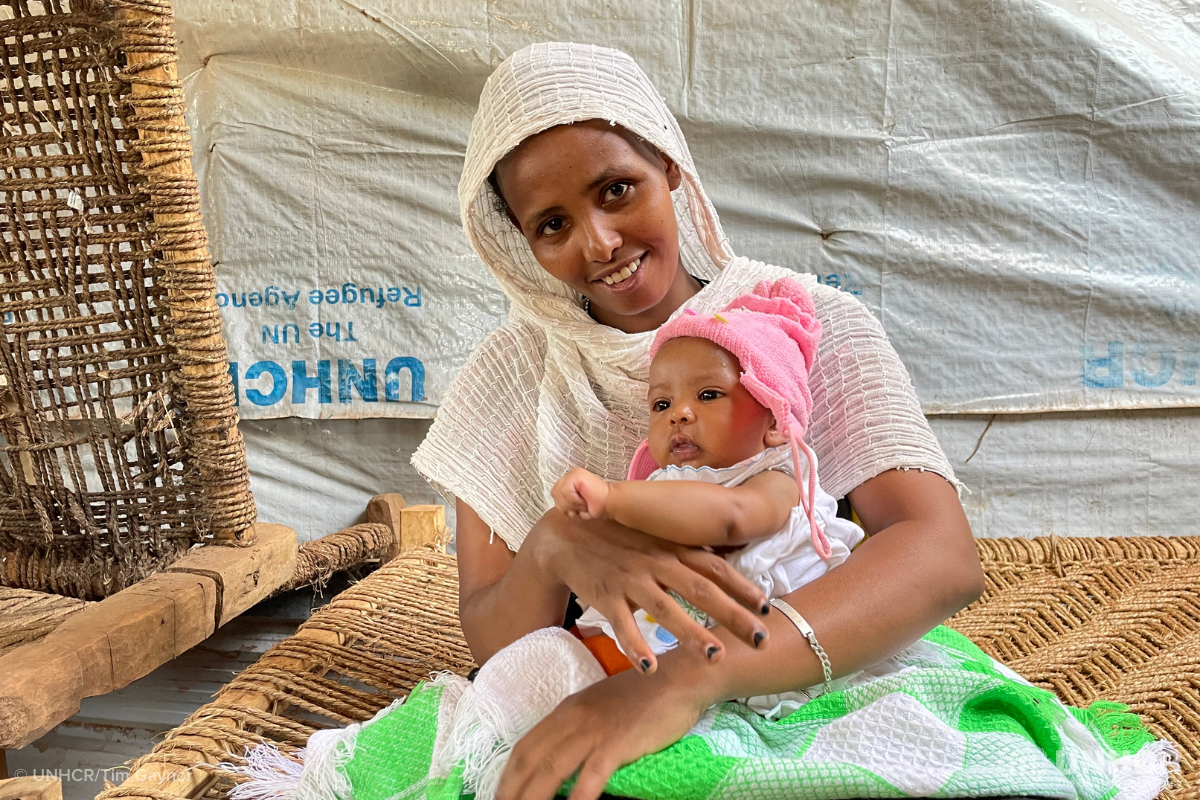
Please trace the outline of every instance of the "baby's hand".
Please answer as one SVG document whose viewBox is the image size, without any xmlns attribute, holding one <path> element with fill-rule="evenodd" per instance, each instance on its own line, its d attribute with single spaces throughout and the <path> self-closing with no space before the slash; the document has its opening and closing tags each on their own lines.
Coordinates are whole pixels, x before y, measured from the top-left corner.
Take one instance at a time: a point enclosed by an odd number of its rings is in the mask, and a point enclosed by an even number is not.
<svg viewBox="0 0 1200 800">
<path fill-rule="evenodd" d="M 575 468 L 566 473 L 555 485 L 551 492 L 556 508 L 570 517 L 577 517 L 584 520 L 601 519 L 605 517 L 605 506 L 610 488 L 606 481 L 585 469 Z"/>
</svg>

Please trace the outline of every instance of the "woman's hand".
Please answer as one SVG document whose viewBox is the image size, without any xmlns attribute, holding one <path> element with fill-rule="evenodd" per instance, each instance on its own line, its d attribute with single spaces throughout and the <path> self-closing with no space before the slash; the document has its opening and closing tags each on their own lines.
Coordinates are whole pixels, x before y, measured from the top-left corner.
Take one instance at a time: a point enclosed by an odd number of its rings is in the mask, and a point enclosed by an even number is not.
<svg viewBox="0 0 1200 800">
<path fill-rule="evenodd" d="M 707 656 L 707 663 L 719 661 L 726 650 L 720 639 L 689 617 L 667 592 L 673 591 L 751 644 L 765 640 L 765 628 L 756 613 L 769 608 L 762 593 L 721 558 L 705 551 L 666 542 L 609 521 L 582 521 L 551 509 L 531 530 L 519 552 L 510 551 L 469 506 L 459 500 L 457 533 L 459 581 L 460 623 L 475 659 L 482 664 L 500 649 L 538 628 L 561 625 L 571 590 L 585 603 L 594 606 L 611 621 L 626 655 L 645 672 L 653 672 L 658 663 L 634 621 L 631 608 L 646 608 L 691 651 Z"/>
<path fill-rule="evenodd" d="M 599 682 L 564 700 L 556 709 L 529 732 L 514 749 L 498 788 L 497 800 L 548 800 L 577 771 L 579 776 L 568 800 L 594 800 L 599 797 L 612 773 L 620 767 L 675 743 L 694 725 L 709 702 L 693 690 L 694 683 L 681 679 L 680 671 L 673 671 L 673 681 L 660 674 L 647 678 L 629 670 Z"/>
<path fill-rule="evenodd" d="M 668 542 L 608 521 L 581 521 L 553 509 L 532 529 L 520 553 L 531 553 L 542 571 L 571 589 L 584 605 L 596 607 L 612 625 L 621 648 L 640 671 L 651 674 L 658 662 L 637 627 L 631 610 L 642 608 L 687 646 L 716 664 L 726 651 L 720 638 L 691 618 L 668 592 L 674 592 L 753 647 L 766 641 L 767 629 L 760 617 L 771 609 L 761 590 L 735 571 L 724 559 L 709 552 Z"/>
<path fill-rule="evenodd" d="M 573 468 L 558 480 L 550 492 L 557 509 L 570 517 L 577 517 L 584 520 L 597 519 L 605 519 L 606 505 L 610 487 L 604 479 L 583 468 Z"/>
</svg>

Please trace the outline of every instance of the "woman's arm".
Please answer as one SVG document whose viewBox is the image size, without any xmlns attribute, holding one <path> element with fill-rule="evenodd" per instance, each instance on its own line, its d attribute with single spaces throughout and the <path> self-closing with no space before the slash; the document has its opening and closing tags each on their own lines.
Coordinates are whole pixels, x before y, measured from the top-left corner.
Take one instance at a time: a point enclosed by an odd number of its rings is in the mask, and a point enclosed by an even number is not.
<svg viewBox="0 0 1200 800">
<path fill-rule="evenodd" d="M 477 663 L 482 664 L 500 649 L 534 630 L 563 624 L 570 591 L 565 586 L 540 571 L 535 560 L 529 557 L 519 558 L 502 539 L 496 537 L 474 510 L 461 500 L 456 500 L 456 545 L 459 580 L 459 616 L 461 628 Z"/>
<path fill-rule="evenodd" d="M 968 524 L 953 487 L 937 474 L 917 471 L 886 471 L 851 491 L 851 501 L 871 536 L 842 565 L 785 597 L 805 617 L 830 657 L 835 675 L 849 674 L 895 654 L 981 595 L 984 578 Z M 659 673 L 648 677 L 624 672 L 569 698 L 518 744 L 504 774 L 497 798 L 539 800 L 550 798 L 565 779 L 581 770 L 571 800 L 595 800 L 614 769 L 677 741 L 694 723 L 703 709 L 721 700 L 786 691 L 821 683 L 821 665 L 809 646 L 787 619 L 774 610 L 765 620 L 770 631 L 769 645 L 755 650 L 719 628 L 714 631 L 726 646 L 727 655 L 717 666 L 706 664 L 693 650 L 681 648 L 661 656 Z"/>
<path fill-rule="evenodd" d="M 582 521 L 551 510 L 535 525 L 516 554 L 511 551 L 467 504 L 457 501 L 457 536 L 460 623 L 474 658 L 481 664 L 502 648 L 534 630 L 562 624 L 569 594 L 573 590 L 584 604 L 594 606 L 611 621 L 623 650 L 646 672 L 654 672 L 658 662 L 634 622 L 631 609 L 644 608 L 710 664 L 721 660 L 726 646 L 716 633 L 693 621 L 667 593 L 670 589 L 699 608 L 747 642 L 761 641 L 766 632 L 759 612 L 767 602 L 761 591 L 714 554 L 673 544 L 609 521 Z"/>
<path fill-rule="evenodd" d="M 984 576 L 969 525 L 953 487 L 936 473 L 913 471 L 888 471 L 862 484 L 850 493 L 851 502 L 871 537 L 858 546 L 844 564 L 783 598 L 806 618 L 829 655 L 835 676 L 846 675 L 877 663 L 917 641 L 924 634 L 978 598 L 984 589 Z M 771 647 L 758 652 L 727 641 L 728 657 L 719 670 L 706 671 L 709 697 L 718 700 L 777 692 L 820 683 L 822 676 L 819 660 L 788 620 L 774 609 L 768 622 L 774 640 Z"/>
</svg>

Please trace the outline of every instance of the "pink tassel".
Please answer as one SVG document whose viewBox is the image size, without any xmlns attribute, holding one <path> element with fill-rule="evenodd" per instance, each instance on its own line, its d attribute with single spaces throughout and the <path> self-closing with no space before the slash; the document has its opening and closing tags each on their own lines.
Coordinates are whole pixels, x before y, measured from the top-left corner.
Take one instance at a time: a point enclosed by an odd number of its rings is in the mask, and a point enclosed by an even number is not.
<svg viewBox="0 0 1200 800">
<path fill-rule="evenodd" d="M 810 531 L 814 547 L 818 555 L 823 559 L 829 559 L 833 554 L 827 537 L 816 521 L 814 503 L 816 485 L 815 480 L 815 455 L 799 436 L 795 434 L 793 427 L 792 444 L 795 475 L 800 491 L 800 501 L 810 524 Z M 807 487 L 802 479 L 802 465 L 800 459 L 801 449 L 809 460 L 809 470 Z"/>
</svg>

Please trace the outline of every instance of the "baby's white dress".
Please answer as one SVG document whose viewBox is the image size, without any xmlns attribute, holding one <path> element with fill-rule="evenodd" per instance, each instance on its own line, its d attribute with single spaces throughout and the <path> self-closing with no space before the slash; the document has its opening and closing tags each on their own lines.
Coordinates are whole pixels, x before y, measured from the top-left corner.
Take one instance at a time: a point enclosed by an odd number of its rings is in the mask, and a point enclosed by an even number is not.
<svg viewBox="0 0 1200 800">
<path fill-rule="evenodd" d="M 777 533 L 755 541 L 725 556 L 726 561 L 738 572 L 760 587 L 769 598 L 780 597 L 813 580 L 845 561 L 851 551 L 866 535 L 854 522 L 837 517 L 837 501 L 820 487 L 819 481 L 815 481 L 816 488 L 812 500 L 815 519 L 828 538 L 832 554 L 829 559 L 821 559 L 814 547 L 808 518 L 801 504 L 793 508 L 787 522 Z M 795 477 L 790 444 L 768 449 L 748 459 L 726 468 L 668 466 L 655 471 L 646 478 L 651 481 L 691 480 L 729 487 L 738 486 L 757 474 L 770 470 L 778 470 Z M 758 712 L 772 718 L 784 717 L 820 691 L 804 691 L 745 699 L 747 703 Z M 640 608 L 633 614 L 643 636 L 657 655 L 677 647 L 677 639 Z M 594 608 L 587 608 L 577 622 L 582 633 L 588 634 L 590 629 L 599 629 L 615 640 L 613 628 L 607 619 Z M 802 484 L 807 484 L 809 469 L 815 472 L 817 464 L 801 452 Z M 681 602 L 690 615 L 710 627 L 714 624 L 701 611 Z"/>
</svg>

